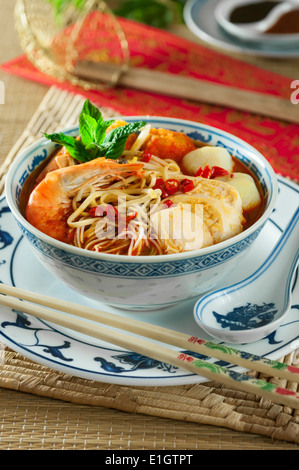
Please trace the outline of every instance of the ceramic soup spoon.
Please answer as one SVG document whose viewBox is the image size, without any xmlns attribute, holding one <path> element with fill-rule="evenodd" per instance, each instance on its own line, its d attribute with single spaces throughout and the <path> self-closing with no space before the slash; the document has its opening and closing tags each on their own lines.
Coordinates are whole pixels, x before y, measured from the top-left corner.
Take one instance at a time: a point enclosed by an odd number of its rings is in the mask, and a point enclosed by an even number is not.
<svg viewBox="0 0 299 470">
<path fill-rule="evenodd" d="M 258 4 L 257 0 L 239 0 L 237 3 L 236 0 L 224 0 L 219 2 L 215 9 L 215 18 L 219 25 L 228 33 L 237 37 L 242 40 L 248 41 L 261 42 L 266 45 L 284 46 L 285 44 L 292 45 L 290 44 L 298 45 L 299 34 L 266 34 L 279 20 L 282 16 L 290 12 L 299 8 L 299 0 L 291 0 L 278 2 L 276 6 L 270 10 L 266 16 L 258 21 L 237 23 L 231 21 L 231 15 L 234 9 L 238 7 L 254 5 Z"/>
<path fill-rule="evenodd" d="M 260 267 L 251 275 L 242 281 L 204 296 L 197 301 L 194 308 L 194 317 L 199 326 L 210 335 L 225 342 L 242 344 L 256 341 L 265 337 L 277 329 L 286 316 L 290 308 L 292 279 L 298 264 L 299 252 L 299 208 L 298 208 L 274 249 Z"/>
</svg>

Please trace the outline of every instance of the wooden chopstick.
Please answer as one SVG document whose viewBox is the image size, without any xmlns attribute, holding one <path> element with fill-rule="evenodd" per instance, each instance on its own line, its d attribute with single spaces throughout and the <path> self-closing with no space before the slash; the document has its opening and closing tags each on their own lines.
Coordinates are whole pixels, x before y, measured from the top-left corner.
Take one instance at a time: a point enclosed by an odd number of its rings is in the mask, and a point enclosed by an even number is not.
<svg viewBox="0 0 299 470">
<path fill-rule="evenodd" d="M 206 360 L 195 358 L 189 351 L 198 352 L 198 346 L 202 346 L 191 337 L 192 341 L 187 342 L 189 349 L 183 352 L 150 342 L 136 336 L 143 332 L 143 336 L 162 342 L 168 342 L 174 346 L 178 345 L 178 339 L 172 342 L 173 336 L 180 338 L 180 333 L 153 325 L 104 312 L 27 291 L 10 286 L 0 284 L 0 290 L 4 295 L 0 295 L 0 303 L 14 309 L 27 313 L 45 321 L 62 326 L 110 343 L 154 359 L 189 371 L 194 374 L 200 375 L 238 389 L 264 397 L 278 403 L 295 408 L 299 408 L 299 394 L 260 379 L 251 378 L 245 374 L 241 374 L 211 363 Z M 120 331 L 108 329 L 102 326 L 103 322 L 113 327 L 122 328 L 122 324 L 135 336 L 127 335 Z M 299 370 L 294 367 L 287 371 L 292 381 L 298 381 Z M 285 371 L 285 365 L 274 361 L 270 361 L 267 365 L 274 364 L 273 372 Z M 216 348 L 215 352 L 219 352 L 219 345 L 212 343 L 210 348 L 208 341 L 204 343 L 208 351 L 213 351 L 213 344 Z M 187 335 L 183 335 L 180 344 L 186 346 L 185 342 Z M 210 356 L 217 357 L 214 353 Z M 11 292 L 14 297 L 9 296 Z M 227 355 L 232 359 L 231 354 Z"/>
<path fill-rule="evenodd" d="M 226 85 L 214 83 L 207 81 L 139 67 L 130 67 L 118 76 L 117 86 L 125 87 L 177 97 L 231 108 L 289 122 L 299 123 L 299 107 L 291 103 L 291 88 L 289 99 Z M 79 61 L 75 66 L 73 72 L 75 75 L 88 81 L 109 83 L 119 70 L 119 65 L 108 63 L 98 63 L 86 61 Z"/>
<path fill-rule="evenodd" d="M 67 301 L 61 300 L 0 283 L 0 293 L 9 295 L 41 305 L 58 310 L 62 310 L 67 313 L 127 331 L 133 331 L 137 334 L 181 348 L 193 351 L 208 357 L 210 356 L 230 363 L 231 362 L 245 368 L 258 371 L 271 376 L 280 377 L 295 382 L 299 382 L 299 368 L 290 368 L 286 364 L 271 360 L 233 348 L 192 336 L 159 326 L 145 323 L 136 319 L 132 320 L 114 313 L 109 313 L 93 308 L 78 305 Z"/>
</svg>

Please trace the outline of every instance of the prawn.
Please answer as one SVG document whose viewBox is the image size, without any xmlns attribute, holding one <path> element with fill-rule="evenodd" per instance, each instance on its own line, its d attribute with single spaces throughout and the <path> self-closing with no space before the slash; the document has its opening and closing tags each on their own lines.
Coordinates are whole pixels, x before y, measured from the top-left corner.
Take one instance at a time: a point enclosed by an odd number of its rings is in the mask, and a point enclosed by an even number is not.
<svg viewBox="0 0 299 470">
<path fill-rule="evenodd" d="M 144 164 L 140 162 L 124 164 L 120 164 L 104 157 L 101 157 L 88 162 L 63 168 L 49 172 L 41 182 L 34 188 L 29 197 L 25 213 L 26 218 L 29 223 L 42 232 L 60 241 L 72 244 L 73 234 L 67 223 L 67 219 L 72 211 L 72 197 L 76 191 L 84 184 L 98 177 L 104 177 L 112 181 L 118 178 L 120 179 L 132 175 L 136 175 L 142 178 L 142 169 Z"/>
</svg>

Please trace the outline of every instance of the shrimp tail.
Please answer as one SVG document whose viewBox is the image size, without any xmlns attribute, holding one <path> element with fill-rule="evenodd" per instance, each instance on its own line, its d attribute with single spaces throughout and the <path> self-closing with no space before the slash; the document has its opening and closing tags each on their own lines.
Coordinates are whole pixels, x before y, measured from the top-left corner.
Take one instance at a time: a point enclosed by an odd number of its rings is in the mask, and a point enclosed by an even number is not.
<svg viewBox="0 0 299 470">
<path fill-rule="evenodd" d="M 98 175 L 110 176 L 111 179 L 119 177 L 126 177 L 134 174 L 142 178 L 144 164 L 140 162 L 124 164 L 117 163 L 116 161 L 102 157 L 86 163 L 71 166 L 52 171 L 46 174 L 45 178 L 35 187 L 31 193 L 26 207 L 25 214 L 27 221 L 36 228 L 53 238 L 68 243 L 72 243 L 73 239 L 73 230 L 67 225 L 67 220 L 72 211 L 72 196 L 80 186 Z"/>
</svg>

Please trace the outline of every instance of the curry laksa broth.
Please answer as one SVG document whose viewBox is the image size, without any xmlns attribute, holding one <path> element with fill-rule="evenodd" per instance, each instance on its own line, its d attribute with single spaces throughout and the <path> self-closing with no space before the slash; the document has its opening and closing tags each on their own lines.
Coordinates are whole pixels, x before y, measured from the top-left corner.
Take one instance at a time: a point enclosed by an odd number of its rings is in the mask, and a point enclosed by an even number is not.
<svg viewBox="0 0 299 470">
<path fill-rule="evenodd" d="M 237 235 L 255 222 L 263 214 L 264 202 L 259 185 L 252 174 L 224 148 L 205 145 L 193 140 L 184 133 L 155 128 L 143 121 L 128 124 L 119 120 L 103 121 L 100 111 L 87 100 L 84 105 L 79 120 L 80 134 L 77 138 L 58 133 L 45 136 L 50 140 L 60 144 L 59 150 L 53 153 L 26 181 L 21 197 L 21 209 L 27 220 L 40 231 L 58 240 L 87 250 L 125 255 L 159 255 L 190 251 L 213 245 Z"/>
</svg>

